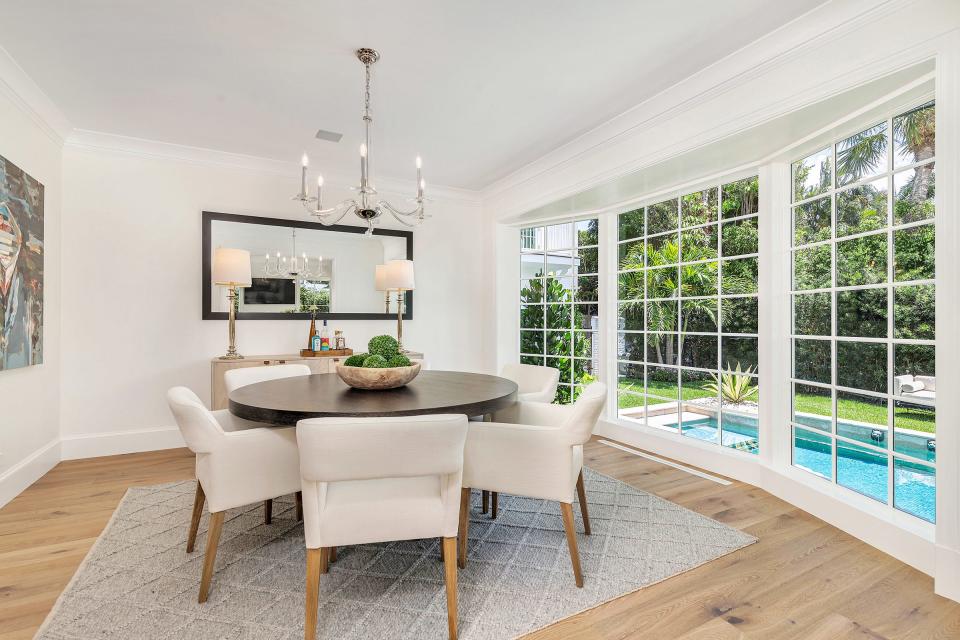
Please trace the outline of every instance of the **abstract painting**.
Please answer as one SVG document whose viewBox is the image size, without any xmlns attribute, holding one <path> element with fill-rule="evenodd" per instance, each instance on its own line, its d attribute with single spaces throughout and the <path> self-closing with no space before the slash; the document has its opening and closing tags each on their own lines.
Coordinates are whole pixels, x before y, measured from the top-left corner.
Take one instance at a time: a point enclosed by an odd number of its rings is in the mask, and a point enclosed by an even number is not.
<svg viewBox="0 0 960 640">
<path fill-rule="evenodd" d="M 43 250 L 44 228 L 44 186 L 17 166 L 0 155 L 0 370 L 19 368 L 42 363 L 43 347 Z"/>
</svg>

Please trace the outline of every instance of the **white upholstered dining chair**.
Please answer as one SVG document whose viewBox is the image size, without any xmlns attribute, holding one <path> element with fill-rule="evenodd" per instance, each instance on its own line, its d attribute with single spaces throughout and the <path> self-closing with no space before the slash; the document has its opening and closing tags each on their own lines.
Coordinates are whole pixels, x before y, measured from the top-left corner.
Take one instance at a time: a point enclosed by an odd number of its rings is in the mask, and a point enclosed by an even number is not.
<svg viewBox="0 0 960 640">
<path fill-rule="evenodd" d="M 444 557 L 449 637 L 457 638 L 457 536 L 467 418 L 462 415 L 432 415 L 427 416 L 376 418 L 330 418 L 301 420 L 297 427 L 303 495 L 305 544 L 307 549 L 305 639 L 313 640 L 316 633 L 320 575 L 328 571 L 331 550 L 337 546 L 440 537 Z"/>
<path fill-rule="evenodd" d="M 239 388 L 261 382 L 300 376 L 307 376 L 312 374 L 310 367 L 304 364 L 286 364 L 280 365 L 246 367 L 228 370 L 224 374 L 224 382 L 228 396 L 233 391 Z M 264 524 L 271 524 L 273 507 L 272 498 L 264 500 Z M 296 517 L 298 521 L 302 519 L 302 496 L 298 490 L 295 494 L 296 506 Z"/>
<path fill-rule="evenodd" d="M 207 535 L 205 556 L 198 599 L 202 603 L 207 600 L 225 513 L 229 509 L 272 499 L 277 496 L 295 493 L 300 489 L 299 460 L 294 427 L 281 428 L 244 420 L 233 415 L 227 410 L 209 411 L 193 391 L 185 387 L 174 387 L 167 392 L 168 403 L 186 443 L 196 455 L 197 489 L 187 543 L 187 552 L 193 551 L 205 502 L 210 514 Z"/>
<path fill-rule="evenodd" d="M 551 367 L 515 363 L 505 365 L 501 371 L 501 376 L 515 382 L 518 386 L 518 401 L 552 403 L 556 395 L 560 373 L 559 369 Z"/>
<path fill-rule="evenodd" d="M 520 402 L 493 415 L 494 422 L 470 422 L 464 457 L 463 483 L 458 557 L 460 566 L 465 567 L 470 489 L 479 489 L 559 502 L 576 583 L 579 588 L 583 585 L 572 507 L 575 494 L 579 501 L 585 533 L 591 535 L 583 477 L 583 445 L 589 440 L 605 404 L 607 387 L 601 383 L 593 383 L 585 388 L 573 405 L 557 405 L 534 402 Z"/>
<path fill-rule="evenodd" d="M 555 398 L 559 381 L 560 372 L 558 368 L 526 364 L 512 363 L 504 366 L 501 370 L 500 376 L 515 382 L 518 386 L 517 401 L 532 402 L 552 403 Z M 482 490 L 482 513 L 487 513 L 491 505 L 491 491 Z M 498 509 L 498 492 L 492 492 L 492 502 L 491 517 L 496 520 Z"/>
</svg>

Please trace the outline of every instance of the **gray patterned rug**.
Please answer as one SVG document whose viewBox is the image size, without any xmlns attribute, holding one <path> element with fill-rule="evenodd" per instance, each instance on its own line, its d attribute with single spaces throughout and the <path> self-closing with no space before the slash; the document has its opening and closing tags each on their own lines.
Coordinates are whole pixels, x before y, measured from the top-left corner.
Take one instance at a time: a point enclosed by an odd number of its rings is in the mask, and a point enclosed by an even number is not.
<svg viewBox="0 0 960 640">
<path fill-rule="evenodd" d="M 231 511 L 224 526 L 209 602 L 197 604 L 207 518 L 205 514 L 194 554 L 184 552 L 195 486 L 193 481 L 130 489 L 35 638 L 44 640 L 135 639 L 290 640 L 303 637 L 305 560 L 302 526 L 296 522 L 291 496 L 275 500 L 273 523 L 265 526 L 260 505 Z M 576 589 L 557 503 L 501 495 L 499 518 L 494 521 L 479 512 L 479 492 L 474 492 L 466 568 L 459 573 L 460 637 L 464 640 L 489 640 L 514 637 L 693 568 L 757 541 L 755 537 L 588 469 L 585 474 L 593 536 L 578 535 L 586 586 Z M 321 580 L 319 638 L 341 639 L 447 638 L 443 573 L 437 539 L 341 548 L 338 560 Z M 583 531 L 578 509 L 575 505 L 578 530 Z"/>
</svg>

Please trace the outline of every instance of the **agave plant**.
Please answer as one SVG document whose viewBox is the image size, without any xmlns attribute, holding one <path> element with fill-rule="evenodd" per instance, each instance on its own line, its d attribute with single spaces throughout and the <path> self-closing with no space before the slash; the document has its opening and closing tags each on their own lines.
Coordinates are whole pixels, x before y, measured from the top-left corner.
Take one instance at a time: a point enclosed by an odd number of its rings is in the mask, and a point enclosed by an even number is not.
<svg viewBox="0 0 960 640">
<path fill-rule="evenodd" d="M 752 366 L 742 371 L 739 361 L 735 370 L 728 369 L 719 376 L 712 374 L 713 382 L 707 384 L 706 388 L 715 393 L 720 393 L 723 401 L 735 404 L 746 402 L 758 394 L 758 387 L 752 384 L 752 374 L 754 370 Z"/>
</svg>

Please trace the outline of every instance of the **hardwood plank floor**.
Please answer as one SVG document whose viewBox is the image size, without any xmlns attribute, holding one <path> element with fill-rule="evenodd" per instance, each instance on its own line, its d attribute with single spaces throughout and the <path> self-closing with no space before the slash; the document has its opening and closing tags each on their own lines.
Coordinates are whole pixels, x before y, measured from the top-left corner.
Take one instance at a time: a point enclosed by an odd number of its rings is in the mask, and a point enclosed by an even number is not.
<svg viewBox="0 0 960 640">
<path fill-rule="evenodd" d="M 960 638 L 960 605 L 934 595 L 932 579 L 760 489 L 738 482 L 725 486 L 593 441 L 585 449 L 588 466 L 759 537 L 759 543 L 531 634 L 526 640 L 573 640 L 670 639 L 693 640 L 867 639 L 898 638 L 915 640 Z M 30 639 L 109 519 L 126 488 L 193 477 L 193 457 L 188 450 L 174 450 L 64 462 L 0 511 L 0 640 Z"/>
</svg>

